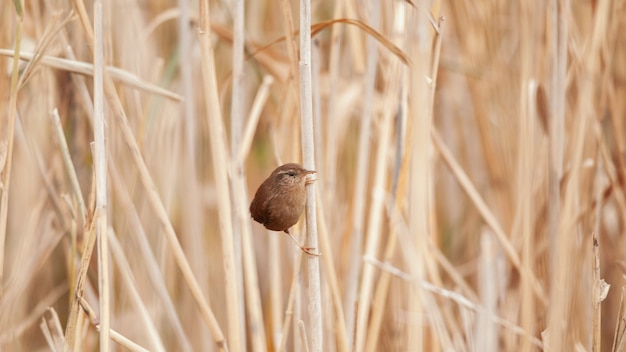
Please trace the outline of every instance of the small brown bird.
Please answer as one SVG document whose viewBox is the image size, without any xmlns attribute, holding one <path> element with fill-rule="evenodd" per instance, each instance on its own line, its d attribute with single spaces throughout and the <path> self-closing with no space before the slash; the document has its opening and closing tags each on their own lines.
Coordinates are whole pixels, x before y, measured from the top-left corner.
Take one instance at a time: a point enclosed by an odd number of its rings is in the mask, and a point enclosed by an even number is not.
<svg viewBox="0 0 626 352">
<path fill-rule="evenodd" d="M 307 175 L 317 172 L 304 169 L 301 165 L 294 163 L 289 163 L 276 168 L 268 178 L 260 185 L 250 206 L 250 211 L 254 220 L 264 225 L 267 229 L 275 231 L 283 231 L 291 237 L 305 253 L 316 256 L 320 254 L 311 252 L 312 248 L 302 246 L 288 230 L 297 223 L 304 209 L 306 201 L 306 194 L 305 185 L 315 181 L 307 179 Z"/>
</svg>

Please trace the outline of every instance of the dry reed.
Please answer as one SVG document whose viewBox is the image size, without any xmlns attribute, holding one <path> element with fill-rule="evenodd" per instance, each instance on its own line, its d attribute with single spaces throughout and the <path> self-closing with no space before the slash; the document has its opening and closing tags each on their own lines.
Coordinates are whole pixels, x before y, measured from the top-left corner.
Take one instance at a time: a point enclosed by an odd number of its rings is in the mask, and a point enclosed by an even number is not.
<svg viewBox="0 0 626 352">
<path fill-rule="evenodd" d="M 0 97 L 0 302 L 0 350 L 267 351 L 454 351 L 624 350 L 624 273 L 626 269 L 626 175 L 625 148 L 626 45 L 621 34 L 626 26 L 625 0 L 516 2 L 498 0 L 425 2 L 273 1 L 191 1 L 105 2 L 13 0 L 0 3 Z M 323 254 L 309 259 L 283 234 L 265 231 L 248 216 L 251 192 L 279 162 L 298 162 L 317 171 L 317 182 L 308 188 L 307 215 L 291 231 Z"/>
</svg>

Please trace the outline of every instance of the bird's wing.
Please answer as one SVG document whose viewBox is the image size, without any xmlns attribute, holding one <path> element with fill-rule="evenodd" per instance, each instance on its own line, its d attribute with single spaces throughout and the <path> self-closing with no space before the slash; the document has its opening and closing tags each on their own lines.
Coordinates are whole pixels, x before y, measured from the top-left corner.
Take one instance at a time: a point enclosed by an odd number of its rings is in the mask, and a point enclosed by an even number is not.
<svg viewBox="0 0 626 352">
<path fill-rule="evenodd" d="M 267 208 L 272 196 L 271 192 L 269 192 L 269 188 L 262 185 L 257 191 L 253 200 L 250 206 L 250 211 L 252 216 L 254 220 L 264 225 L 269 219 L 267 219 Z"/>
</svg>

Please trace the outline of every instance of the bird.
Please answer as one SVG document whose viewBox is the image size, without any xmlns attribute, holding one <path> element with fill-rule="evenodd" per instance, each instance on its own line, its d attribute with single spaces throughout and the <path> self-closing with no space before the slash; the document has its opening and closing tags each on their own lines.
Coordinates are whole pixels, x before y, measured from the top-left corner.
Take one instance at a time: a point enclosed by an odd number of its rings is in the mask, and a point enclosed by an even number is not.
<svg viewBox="0 0 626 352">
<path fill-rule="evenodd" d="M 318 256 L 321 254 L 312 252 L 313 248 L 305 247 L 299 243 L 295 237 L 290 233 L 289 229 L 297 223 L 304 209 L 306 202 L 306 191 L 305 186 L 315 181 L 308 178 L 308 176 L 317 172 L 316 171 L 304 169 L 300 164 L 294 163 L 289 163 L 280 166 L 273 171 L 270 175 L 258 188 L 250 205 L 250 212 L 253 219 L 262 224 L 266 228 L 273 231 L 283 231 L 289 235 L 302 251 L 311 256 Z"/>
</svg>

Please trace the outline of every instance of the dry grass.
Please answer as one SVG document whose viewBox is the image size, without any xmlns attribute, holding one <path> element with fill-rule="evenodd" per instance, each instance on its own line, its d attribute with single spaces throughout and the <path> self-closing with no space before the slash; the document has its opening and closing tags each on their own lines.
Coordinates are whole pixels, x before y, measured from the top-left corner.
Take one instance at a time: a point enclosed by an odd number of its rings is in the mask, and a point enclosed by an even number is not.
<svg viewBox="0 0 626 352">
<path fill-rule="evenodd" d="M 625 137 L 626 93 L 625 0 L 578 2 L 442 1 L 429 6 L 417 1 L 318 1 L 311 3 L 312 56 L 300 58 L 299 1 L 200 1 L 197 8 L 185 1 L 103 1 L 100 23 L 96 5 L 66 0 L 28 1 L 23 9 L 17 0 L 0 3 L 0 178 L 0 351 L 111 349 L 115 350 L 346 351 L 571 351 L 625 350 L 626 192 Z M 317 234 L 321 259 L 305 257 L 285 235 L 266 231 L 249 217 L 248 204 L 253 191 L 274 167 L 290 160 L 316 167 L 318 181 L 309 190 L 308 223 L 301 219 L 294 232 Z M 310 66 L 312 91 L 306 85 Z M 23 61 L 11 60 L 16 49 Z"/>
</svg>

